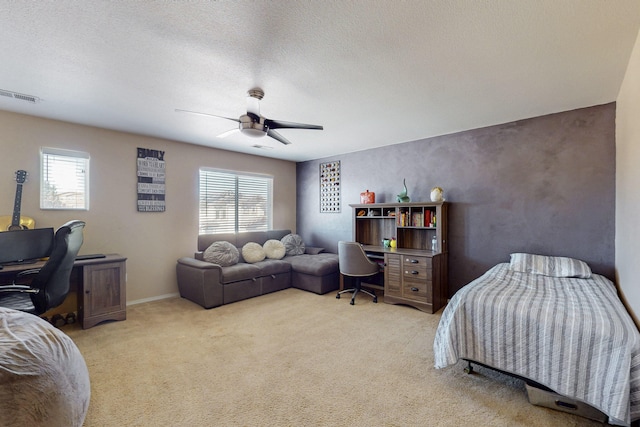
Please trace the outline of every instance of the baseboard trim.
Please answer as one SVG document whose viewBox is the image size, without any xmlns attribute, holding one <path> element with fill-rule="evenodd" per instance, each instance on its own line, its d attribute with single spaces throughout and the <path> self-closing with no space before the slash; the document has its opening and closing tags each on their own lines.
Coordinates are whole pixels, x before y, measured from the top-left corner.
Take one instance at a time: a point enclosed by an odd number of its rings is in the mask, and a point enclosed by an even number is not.
<svg viewBox="0 0 640 427">
<path fill-rule="evenodd" d="M 174 293 L 166 294 L 148 298 L 141 299 L 130 301 L 127 302 L 127 306 L 139 304 L 149 302 L 166 299 L 172 298 L 179 297 L 179 293 L 175 292 L 177 293 Z"/>
</svg>

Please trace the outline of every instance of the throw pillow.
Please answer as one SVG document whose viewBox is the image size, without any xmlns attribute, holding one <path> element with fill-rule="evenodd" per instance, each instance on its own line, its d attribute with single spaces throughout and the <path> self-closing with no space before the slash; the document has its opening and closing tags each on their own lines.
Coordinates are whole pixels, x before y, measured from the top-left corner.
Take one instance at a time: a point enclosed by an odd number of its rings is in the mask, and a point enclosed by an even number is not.
<svg viewBox="0 0 640 427">
<path fill-rule="evenodd" d="M 316 255 L 324 252 L 325 250 L 324 248 L 316 247 L 306 246 L 305 250 L 305 254 L 314 255 Z"/>
<path fill-rule="evenodd" d="M 581 278 L 590 278 L 592 273 L 588 265 L 584 261 L 566 257 L 559 257 L 538 255 L 523 253 L 512 253 L 510 261 L 510 270 L 554 277 Z"/>
<path fill-rule="evenodd" d="M 267 258 L 272 259 L 282 259 L 286 253 L 286 249 L 283 243 L 278 240 L 272 239 L 266 241 L 263 246 L 264 251 Z"/>
<path fill-rule="evenodd" d="M 213 243 L 204 251 L 203 258 L 205 261 L 217 264 L 224 267 L 237 264 L 239 259 L 239 251 L 234 245 L 226 241 L 219 241 Z"/>
<path fill-rule="evenodd" d="M 242 255 L 246 263 L 255 263 L 264 260 L 266 255 L 262 245 L 254 242 L 249 242 L 244 245 L 242 249 Z"/>
<path fill-rule="evenodd" d="M 282 238 L 281 241 L 284 245 L 286 249 L 286 255 L 292 256 L 293 255 L 300 255 L 305 253 L 305 245 L 300 235 L 294 234 L 288 234 Z"/>
</svg>

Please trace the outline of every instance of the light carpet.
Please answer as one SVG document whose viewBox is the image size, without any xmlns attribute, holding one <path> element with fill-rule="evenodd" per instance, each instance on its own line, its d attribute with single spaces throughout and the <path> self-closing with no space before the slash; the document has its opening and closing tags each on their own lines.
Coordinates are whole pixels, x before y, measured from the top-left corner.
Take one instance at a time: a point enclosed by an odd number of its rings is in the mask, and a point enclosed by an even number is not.
<svg viewBox="0 0 640 427">
<path fill-rule="evenodd" d="M 530 405 L 522 382 L 480 367 L 471 376 L 463 373 L 464 363 L 441 370 L 434 369 L 432 345 L 440 314 L 431 315 L 409 307 L 373 302 L 362 294 L 351 307 L 348 298 L 336 299 L 334 293 L 321 296 L 294 288 L 208 310 L 179 297 L 127 307 L 127 321 L 106 323 L 83 331 L 76 324 L 61 328 L 75 341 L 86 361 L 90 374 L 92 397 L 84 426 L 510 426 L 587 426 L 600 424 L 577 416 Z"/>
</svg>

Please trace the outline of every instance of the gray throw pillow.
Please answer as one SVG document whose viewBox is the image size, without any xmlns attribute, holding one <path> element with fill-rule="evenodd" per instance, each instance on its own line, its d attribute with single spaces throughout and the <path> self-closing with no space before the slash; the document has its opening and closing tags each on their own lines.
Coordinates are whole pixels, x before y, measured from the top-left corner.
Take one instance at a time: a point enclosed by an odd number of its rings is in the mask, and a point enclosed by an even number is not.
<svg viewBox="0 0 640 427">
<path fill-rule="evenodd" d="M 514 271 L 541 275 L 553 277 L 582 278 L 590 278 L 592 274 L 589 266 L 583 261 L 567 257 L 548 256 L 523 253 L 512 253 L 510 261 L 510 269 Z"/>
<path fill-rule="evenodd" d="M 237 264 L 239 259 L 239 251 L 234 245 L 226 241 L 219 241 L 213 243 L 204 251 L 203 258 L 205 261 L 217 264 L 224 267 Z"/>
<path fill-rule="evenodd" d="M 284 245 L 286 250 L 286 255 L 290 256 L 295 255 L 301 255 L 305 253 L 305 245 L 300 235 L 294 234 L 288 234 L 281 239 L 281 241 Z"/>
<path fill-rule="evenodd" d="M 324 248 L 316 247 L 306 246 L 305 250 L 305 254 L 314 255 L 316 255 L 324 252 L 325 250 Z"/>
</svg>

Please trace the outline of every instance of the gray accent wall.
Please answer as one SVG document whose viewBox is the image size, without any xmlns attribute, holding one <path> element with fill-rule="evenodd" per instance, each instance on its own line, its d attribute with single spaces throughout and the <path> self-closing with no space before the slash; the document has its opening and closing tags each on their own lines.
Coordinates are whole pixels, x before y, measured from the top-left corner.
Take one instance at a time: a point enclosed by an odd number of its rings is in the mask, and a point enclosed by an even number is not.
<svg viewBox="0 0 640 427">
<path fill-rule="evenodd" d="M 428 201 L 431 188 L 438 185 L 444 189 L 445 198 L 449 203 L 449 296 L 499 262 L 509 262 L 509 253 L 520 252 L 573 257 L 586 261 L 595 272 L 614 280 L 615 246 L 615 103 L 528 119 L 520 121 L 300 163 L 297 164 L 297 231 L 308 245 L 324 247 L 337 253 L 337 241 L 352 239 L 352 210 L 348 204 L 359 203 L 360 193 L 366 190 L 375 192 L 377 202 L 395 202 L 405 178 L 411 202 Z M 321 162 L 341 161 L 342 208 L 340 213 L 320 213 L 319 172 Z"/>
</svg>

